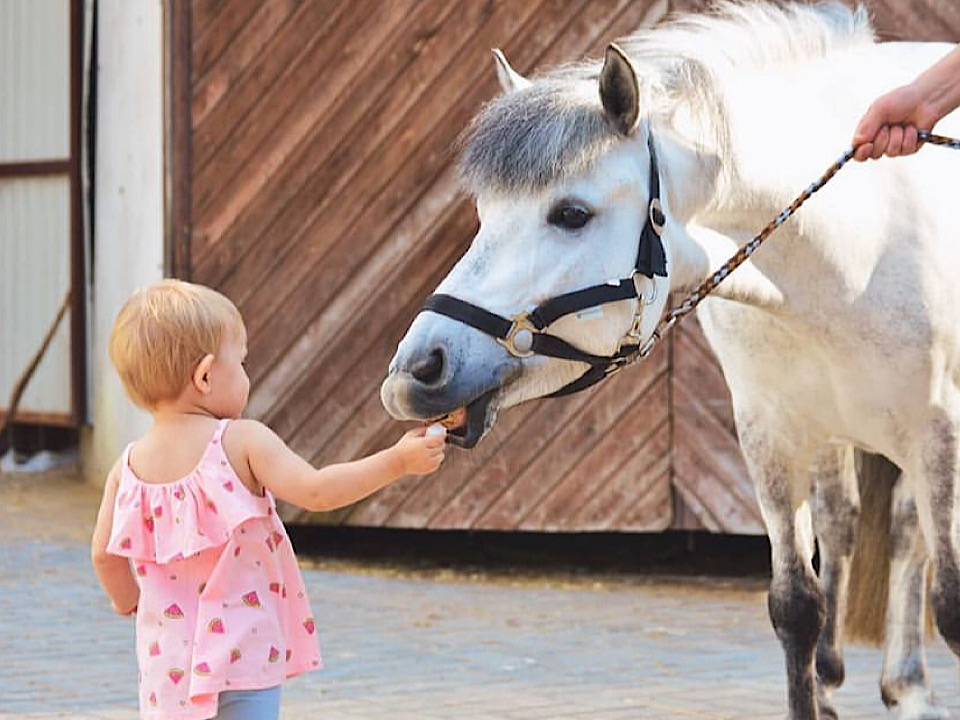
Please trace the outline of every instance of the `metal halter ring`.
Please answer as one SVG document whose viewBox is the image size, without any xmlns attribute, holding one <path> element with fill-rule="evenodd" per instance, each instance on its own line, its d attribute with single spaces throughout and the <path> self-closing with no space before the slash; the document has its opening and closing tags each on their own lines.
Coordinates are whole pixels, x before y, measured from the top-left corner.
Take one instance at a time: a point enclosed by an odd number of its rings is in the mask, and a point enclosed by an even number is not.
<svg viewBox="0 0 960 720">
<path fill-rule="evenodd" d="M 635 271 L 632 276 L 632 279 L 637 297 L 637 299 L 641 306 L 649 306 L 653 304 L 659 295 L 658 288 L 655 278 L 648 277 L 642 273 Z M 650 287 L 651 291 L 648 295 L 643 292 L 646 287 Z"/>
<path fill-rule="evenodd" d="M 497 342 L 506 348 L 514 357 L 525 358 L 534 355 L 533 345 L 534 335 L 539 332 L 525 312 L 511 317 L 511 326 L 504 338 L 496 338 Z"/>
</svg>

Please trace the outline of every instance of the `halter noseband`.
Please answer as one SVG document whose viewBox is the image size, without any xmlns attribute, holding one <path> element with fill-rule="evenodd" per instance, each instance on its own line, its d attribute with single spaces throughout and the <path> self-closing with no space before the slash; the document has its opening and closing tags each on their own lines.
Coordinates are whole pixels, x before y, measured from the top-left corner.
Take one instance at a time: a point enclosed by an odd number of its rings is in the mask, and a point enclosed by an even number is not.
<svg viewBox="0 0 960 720">
<path fill-rule="evenodd" d="M 630 277 L 612 281 L 550 298 L 530 311 L 507 318 L 450 295 L 434 294 L 428 297 L 421 311 L 430 311 L 454 319 L 491 336 L 514 356 L 520 358 L 538 355 L 585 363 L 591 365 L 580 377 L 549 396 L 554 397 L 570 394 L 590 387 L 640 356 L 644 339 L 639 337 L 643 308 L 640 277 L 667 276 L 666 259 L 661 239 L 665 218 L 661 208 L 659 171 L 652 136 L 648 134 L 648 145 L 650 160 L 650 199 L 646 222 L 640 234 L 634 272 Z M 621 340 L 617 352 L 609 356 L 594 355 L 580 350 L 561 338 L 544 331 L 562 317 L 590 308 L 635 298 L 637 307 L 631 329 Z"/>
</svg>

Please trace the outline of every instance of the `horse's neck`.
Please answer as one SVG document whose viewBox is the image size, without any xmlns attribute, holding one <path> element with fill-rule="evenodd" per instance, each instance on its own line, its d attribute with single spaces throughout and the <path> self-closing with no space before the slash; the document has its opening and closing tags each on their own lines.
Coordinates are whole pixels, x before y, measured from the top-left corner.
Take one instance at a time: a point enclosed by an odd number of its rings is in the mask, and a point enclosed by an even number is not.
<svg viewBox="0 0 960 720">
<path fill-rule="evenodd" d="M 737 251 L 739 247 L 737 239 L 707 227 L 691 224 L 685 227 L 689 241 L 685 249 L 685 257 L 676 264 L 676 274 L 673 284 L 674 292 L 687 293 L 696 287 L 711 274 L 723 266 Z M 714 291 L 715 296 L 769 310 L 781 308 L 784 298 L 783 288 L 754 264 L 748 260 L 725 279 Z"/>
<path fill-rule="evenodd" d="M 724 203 L 722 198 L 726 182 L 721 162 L 713 155 L 692 149 L 696 146 L 669 130 L 659 128 L 653 131 L 659 153 L 664 156 L 664 203 L 670 218 L 665 228 L 665 240 L 669 249 L 672 293 L 681 294 L 691 291 L 725 263 L 749 237 L 736 228 L 754 225 L 762 212 L 756 208 Z M 774 308 L 782 301 L 782 291 L 752 263 L 747 262 L 725 280 L 715 291 L 715 295 L 760 307 Z"/>
<path fill-rule="evenodd" d="M 673 132 L 658 132 L 671 176 L 667 180 L 668 196 L 686 229 L 671 246 L 675 252 L 673 288 L 691 290 L 717 269 L 779 213 L 847 148 L 853 128 L 872 91 L 849 90 L 833 99 L 832 94 L 843 91 L 842 75 L 856 75 L 859 59 L 840 59 L 831 64 L 820 62 L 784 71 L 783 78 L 772 73 L 748 75 L 731 82 L 724 96 L 729 130 L 719 134 L 709 128 L 673 127 Z M 838 208 L 839 198 L 856 198 L 840 190 L 841 182 L 822 192 L 830 198 L 819 199 L 800 210 L 796 218 L 775 233 L 753 261 L 749 261 L 718 286 L 714 295 L 768 309 L 783 308 L 784 298 L 809 287 L 811 282 L 834 286 L 849 283 L 849 267 L 865 267 L 878 248 L 873 246 L 880 233 L 846 232 L 842 247 L 835 241 L 840 232 L 836 222 L 865 212 L 866 204 L 880 198 L 863 182 L 864 197 L 854 200 L 852 209 Z M 703 140 L 723 136 L 727 145 L 703 151 Z"/>
</svg>

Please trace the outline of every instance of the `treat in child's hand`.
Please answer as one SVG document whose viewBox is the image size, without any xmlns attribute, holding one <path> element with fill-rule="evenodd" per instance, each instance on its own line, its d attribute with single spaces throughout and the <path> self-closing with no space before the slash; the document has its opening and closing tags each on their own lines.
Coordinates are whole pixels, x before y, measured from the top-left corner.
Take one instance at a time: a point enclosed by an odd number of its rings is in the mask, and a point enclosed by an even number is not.
<svg viewBox="0 0 960 720">
<path fill-rule="evenodd" d="M 435 423 L 427 427 L 426 432 L 426 436 L 442 436 L 446 435 L 446 429 L 441 423 Z"/>
<path fill-rule="evenodd" d="M 461 408 L 451 413 L 450 413 L 439 420 L 442 425 L 449 430 L 459 427 L 466 424 L 466 408 Z"/>
</svg>

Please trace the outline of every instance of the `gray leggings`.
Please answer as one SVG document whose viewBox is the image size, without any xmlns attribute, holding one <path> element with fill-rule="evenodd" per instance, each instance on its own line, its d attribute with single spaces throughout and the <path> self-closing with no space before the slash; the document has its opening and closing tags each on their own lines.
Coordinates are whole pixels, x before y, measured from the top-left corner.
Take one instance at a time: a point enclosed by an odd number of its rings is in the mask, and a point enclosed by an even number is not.
<svg viewBox="0 0 960 720">
<path fill-rule="evenodd" d="M 213 720 L 278 720 L 280 713 L 281 685 L 270 688 L 258 690 L 224 691 L 219 694 L 218 713 Z"/>
</svg>

